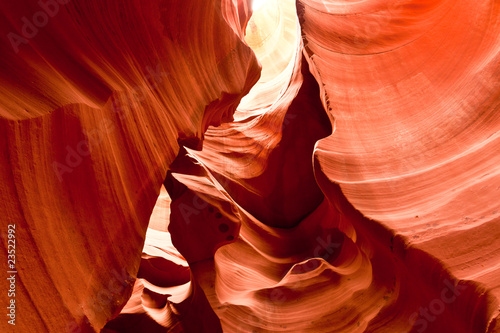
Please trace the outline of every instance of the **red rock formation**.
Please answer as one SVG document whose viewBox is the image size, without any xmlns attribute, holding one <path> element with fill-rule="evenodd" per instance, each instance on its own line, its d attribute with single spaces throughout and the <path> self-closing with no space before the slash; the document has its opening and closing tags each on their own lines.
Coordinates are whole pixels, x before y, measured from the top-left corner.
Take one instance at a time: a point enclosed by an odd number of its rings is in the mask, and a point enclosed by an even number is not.
<svg viewBox="0 0 500 333">
<path fill-rule="evenodd" d="M 0 45 L 3 90 L 0 94 L 0 131 L 2 216 L 17 228 L 17 330 L 25 332 L 95 332 L 134 332 L 500 332 L 500 295 L 499 146 L 500 63 L 499 59 L 500 7 L 495 1 L 297 1 L 270 1 L 249 19 L 248 3 L 243 1 L 173 2 L 86 2 L 28 2 L 2 5 L 4 39 Z M 13 327 L 2 321 L 0 328 L 10 331 Z M 163 179 L 167 190 L 158 195 Z"/>
<path fill-rule="evenodd" d="M 217 124 L 226 119 L 231 105 L 235 106 L 259 77 L 259 67 L 251 49 L 243 43 L 241 31 L 248 19 L 248 6 L 242 2 L 237 6 L 231 1 L 207 1 L 196 3 L 156 1 L 108 1 L 104 3 L 92 1 L 24 1 L 1 4 L 2 17 L 0 119 L 0 191 L 2 199 L 3 233 L 8 223 L 17 225 L 17 330 L 24 332 L 98 331 L 110 319 L 118 313 L 130 294 L 140 262 L 140 255 L 149 218 L 168 168 L 178 151 L 178 139 L 197 143 L 208 124 Z M 2 319 L 0 331 L 11 330 L 11 326 Z M 6 258 L 7 247 L 2 245 L 2 252 Z M 2 302 L 8 302 L 2 290 Z"/>
<path fill-rule="evenodd" d="M 428 254 L 456 279 L 467 281 L 483 297 L 489 299 L 469 331 L 485 331 L 489 321 L 496 316 L 489 326 L 491 331 L 498 330 L 499 269 L 498 240 L 500 233 L 498 202 L 499 178 L 499 146 L 500 60 L 498 39 L 500 10 L 496 2 L 401 1 L 334 4 L 324 5 L 314 1 L 301 1 L 298 12 L 311 66 L 317 70 L 316 77 L 325 88 L 326 99 L 336 120 L 336 133 L 320 143 L 316 154 L 322 169 L 331 181 L 337 182 L 348 200 L 365 215 L 378 221 L 402 242 L 406 266 L 419 267 L 422 260 L 418 253 Z M 434 280 L 439 270 L 429 268 L 422 278 Z M 441 331 L 429 319 L 427 331 Z M 470 310 L 462 316 L 470 319 L 476 314 Z"/>
</svg>

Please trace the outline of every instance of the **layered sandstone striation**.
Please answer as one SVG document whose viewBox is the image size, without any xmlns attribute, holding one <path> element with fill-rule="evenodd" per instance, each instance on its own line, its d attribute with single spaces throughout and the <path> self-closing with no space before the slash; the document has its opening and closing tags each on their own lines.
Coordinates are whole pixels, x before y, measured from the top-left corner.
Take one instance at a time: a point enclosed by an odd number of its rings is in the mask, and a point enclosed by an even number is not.
<svg viewBox="0 0 500 333">
<path fill-rule="evenodd" d="M 0 93 L 1 212 L 7 223 L 16 223 L 18 248 L 18 330 L 25 332 L 239 332 L 500 332 L 500 137 L 500 7 L 496 1 L 366 1 L 272 0 L 252 14 L 248 1 L 218 1 L 34 2 L 2 4 L 1 80 L 3 89 Z"/>
<path fill-rule="evenodd" d="M 121 309 L 131 293 L 139 266 L 141 252 L 150 216 L 168 168 L 180 149 L 177 141 L 198 146 L 206 127 L 228 120 L 233 109 L 259 78 L 259 65 L 252 51 L 242 40 L 249 13 L 248 4 L 229 1 L 179 2 L 153 1 L 65 1 L 23 1 L 15 3 L 1 2 L 2 17 L 0 117 L 0 184 L 2 222 L 16 224 L 18 273 L 17 278 L 17 330 L 24 332 L 50 332 L 97 331 Z M 2 331 L 12 328 L 2 319 Z M 2 252 L 6 258 L 7 246 L 2 244 Z"/>
</svg>

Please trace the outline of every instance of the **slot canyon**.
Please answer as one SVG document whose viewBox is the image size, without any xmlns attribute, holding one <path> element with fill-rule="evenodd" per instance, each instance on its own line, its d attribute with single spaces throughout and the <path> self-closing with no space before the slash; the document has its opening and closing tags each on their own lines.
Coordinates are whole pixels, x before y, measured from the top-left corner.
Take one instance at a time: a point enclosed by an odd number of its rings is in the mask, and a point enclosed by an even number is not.
<svg viewBox="0 0 500 333">
<path fill-rule="evenodd" d="M 481 0 L 248 0 L 1 0 L 0 5 L 0 162 L 0 202 L 2 267 L 0 332 L 40 333 L 283 332 L 406 333 L 500 333 L 500 0 Z"/>
</svg>

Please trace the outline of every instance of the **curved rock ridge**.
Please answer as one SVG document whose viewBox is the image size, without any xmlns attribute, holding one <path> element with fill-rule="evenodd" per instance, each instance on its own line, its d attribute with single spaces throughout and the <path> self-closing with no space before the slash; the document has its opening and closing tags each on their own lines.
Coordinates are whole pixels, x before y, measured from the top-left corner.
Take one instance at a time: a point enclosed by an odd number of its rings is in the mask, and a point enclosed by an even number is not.
<svg viewBox="0 0 500 333">
<path fill-rule="evenodd" d="M 2 40 L 0 44 L 1 89 L 0 94 L 0 192 L 2 199 L 0 211 L 5 223 L 16 224 L 17 258 L 17 330 L 25 332 L 91 332 L 100 330 L 107 321 L 118 314 L 132 291 L 139 265 L 148 222 L 167 170 L 179 150 L 179 142 L 198 147 L 206 127 L 230 120 L 240 100 L 259 78 L 260 69 L 254 54 L 242 38 L 250 13 L 248 2 L 230 1 L 179 2 L 151 1 L 44 1 L 27 1 L 0 4 Z M 13 328 L 2 319 L 0 331 Z M 7 257 L 7 247 L 2 245 L 2 253 Z M 6 282 L 1 282 L 2 290 L 6 290 Z"/>
<path fill-rule="evenodd" d="M 2 40 L 0 44 L 0 175 L 1 213 L 7 224 L 16 225 L 16 326 L 0 321 L 0 332 L 257 332 L 500 333 L 500 119 L 500 2 L 491 0 L 378 0 L 356 1 L 314 0 L 271 0 L 252 14 L 249 0 L 163 1 L 25 0 L 0 4 Z M 7 242 L 2 241 L 2 253 L 8 258 Z M 13 288 L 4 278 L 0 289 Z"/>
<path fill-rule="evenodd" d="M 221 332 L 219 320 L 212 310 L 199 286 L 190 280 L 190 270 L 186 261 L 173 245 L 168 231 L 161 231 L 150 228 L 147 234 L 140 267 L 132 295 L 118 317 L 109 322 L 101 332 L 163 332 L 167 331 L 176 332 L 200 332 L 207 328 L 213 332 Z M 161 204 L 160 199 L 157 204 Z"/>
<path fill-rule="evenodd" d="M 449 205 L 465 192 L 481 183 L 493 185 L 477 197 L 489 198 L 495 194 L 498 183 L 498 136 L 500 123 L 498 113 L 500 88 L 499 55 L 500 45 L 497 38 L 499 26 L 499 8 L 497 3 L 483 0 L 480 5 L 471 1 L 371 1 L 340 4 L 336 1 L 326 7 L 318 1 L 304 1 L 298 6 L 304 41 L 310 60 L 317 72 L 317 78 L 325 88 L 329 107 L 337 122 L 336 134 L 321 142 L 319 149 L 323 152 L 320 157 L 330 178 L 340 184 L 350 201 L 368 216 L 391 222 L 391 226 L 420 227 L 429 221 L 422 219 L 440 211 L 454 214 Z M 476 203 L 483 207 L 468 214 L 494 219 L 495 202 Z"/>
<path fill-rule="evenodd" d="M 408 238 L 396 234 L 384 224 L 365 217 L 348 202 L 339 187 L 327 178 L 319 157 L 321 151 L 316 151 L 313 183 L 318 183 L 321 196 L 318 203 L 297 216 L 299 223 L 273 225 L 277 220 L 261 206 L 251 206 L 253 195 L 265 193 L 266 186 L 272 181 L 274 191 L 280 195 L 283 204 L 286 194 L 298 198 L 303 193 L 300 184 L 274 182 L 276 163 L 286 172 L 282 160 L 268 157 L 260 172 L 247 174 L 236 182 L 235 172 L 230 166 L 231 160 L 246 160 L 245 152 L 230 155 L 223 149 L 210 149 L 218 140 L 220 147 L 233 150 L 242 133 L 252 133 L 259 124 L 267 124 L 264 115 L 252 123 L 243 121 L 208 130 L 203 152 L 189 151 L 172 166 L 173 171 L 182 170 L 183 175 L 175 172 L 171 175 L 180 183 L 167 181 L 166 186 L 172 195 L 172 217 L 183 214 L 185 226 L 180 218 L 170 222 L 169 230 L 181 253 L 187 253 L 194 280 L 199 282 L 211 306 L 220 319 L 223 330 L 229 332 L 275 332 L 280 331 L 303 332 L 420 332 L 486 332 L 497 303 L 496 299 L 482 282 L 455 278 L 441 259 L 410 245 Z M 297 62 L 294 79 L 299 81 L 300 88 L 286 112 L 297 111 L 294 105 L 304 99 L 308 101 L 307 118 L 298 122 L 304 127 L 316 122 L 324 126 L 327 116 L 321 105 L 319 90 L 304 64 L 298 76 L 301 62 Z M 280 144 L 267 145 L 270 157 L 289 142 L 283 117 L 282 131 L 274 134 Z M 220 219 L 213 219 L 202 203 L 193 199 L 192 191 L 204 202 L 220 208 Z M 258 147 L 264 142 L 274 142 L 266 136 L 252 136 L 252 147 Z M 224 231 L 230 231 L 232 239 L 239 222 L 239 237 L 225 246 Z M 311 161 L 301 157 L 293 167 L 300 170 L 300 164 L 311 165 Z M 318 138 L 318 130 L 308 132 L 313 144 Z M 326 118 L 312 117 L 315 104 L 317 113 L 323 113 Z M 225 198 L 231 207 L 221 208 L 221 198 Z M 303 152 L 313 156 L 314 144 Z M 287 206 L 289 212 L 298 204 L 294 202 Z M 247 147 L 246 154 L 259 156 Z M 323 128 L 324 137 L 332 131 Z M 251 171 L 251 164 L 260 164 L 254 161 L 245 167 Z M 272 203 L 273 194 L 264 198 Z M 228 228 L 220 228 L 220 223 L 227 224 Z"/>
<path fill-rule="evenodd" d="M 498 192 L 500 188 L 499 166 L 500 46 L 498 37 L 500 26 L 500 8 L 495 1 L 433 1 L 370 1 L 360 2 L 310 1 L 298 2 L 298 14 L 307 55 L 316 78 L 325 91 L 325 105 L 336 119 L 336 133 L 319 143 L 316 155 L 324 172 L 330 180 L 338 183 L 348 200 L 365 215 L 378 221 L 396 234 L 403 235 L 408 245 L 436 257 L 458 279 L 475 281 L 485 288 L 492 299 L 486 321 L 491 320 L 490 331 L 499 330 L 498 309 L 500 278 L 500 259 L 497 240 L 500 233 Z"/>
</svg>

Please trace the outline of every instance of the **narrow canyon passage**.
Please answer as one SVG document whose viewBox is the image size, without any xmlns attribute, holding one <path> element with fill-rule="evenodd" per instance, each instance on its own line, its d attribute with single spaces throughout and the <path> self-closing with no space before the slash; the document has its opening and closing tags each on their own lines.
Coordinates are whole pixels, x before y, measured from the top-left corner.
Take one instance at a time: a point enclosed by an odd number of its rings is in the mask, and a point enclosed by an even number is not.
<svg viewBox="0 0 500 333">
<path fill-rule="evenodd" d="M 488 328 L 488 312 L 492 299 L 484 294 L 484 286 L 465 280 L 460 281 L 436 258 L 414 247 L 409 247 L 406 239 L 378 221 L 366 218 L 349 203 L 338 186 L 327 178 L 320 161 L 321 151 L 316 149 L 318 140 L 332 136 L 335 120 L 323 107 L 320 89 L 309 69 L 308 59 L 303 56 L 302 43 L 291 33 L 281 41 L 272 34 L 283 34 L 286 17 L 295 13 L 279 7 L 278 2 L 271 2 L 258 11 L 248 23 L 246 41 L 253 47 L 263 67 L 261 77 L 235 113 L 236 122 L 211 128 L 206 132 L 202 151 L 184 150 L 172 164 L 165 185 L 172 199 L 171 214 L 168 228 L 174 245 L 184 257 L 191 270 L 191 288 L 203 292 L 207 299 L 193 298 L 190 305 L 208 316 L 203 320 L 182 306 L 164 301 L 145 305 L 146 314 L 171 307 L 180 312 L 174 316 L 186 331 L 204 331 L 209 324 L 212 331 L 237 332 L 380 332 L 485 332 Z M 141 325 L 130 326 L 131 319 L 123 315 L 107 326 L 118 331 L 136 331 Z M 145 277 L 143 293 L 157 292 L 164 295 L 174 292 L 176 287 L 170 286 L 162 290 L 148 287 L 150 280 Z M 211 322 L 215 318 L 220 319 L 220 326 Z"/>
<path fill-rule="evenodd" d="M 325 332 L 500 333 L 500 29 L 500 3 L 492 0 L 372 0 L 362 1 L 292 0 L 128 1 L 25 1 L 0 4 L 2 39 L 0 46 L 2 89 L 0 93 L 0 208 L 4 221 L 1 247 L 6 259 L 11 259 L 10 234 L 15 235 L 15 271 L 13 279 L 2 282 L 2 304 L 15 304 L 0 325 L 0 332 L 101 332 L 105 333 L 166 332 Z"/>
</svg>

